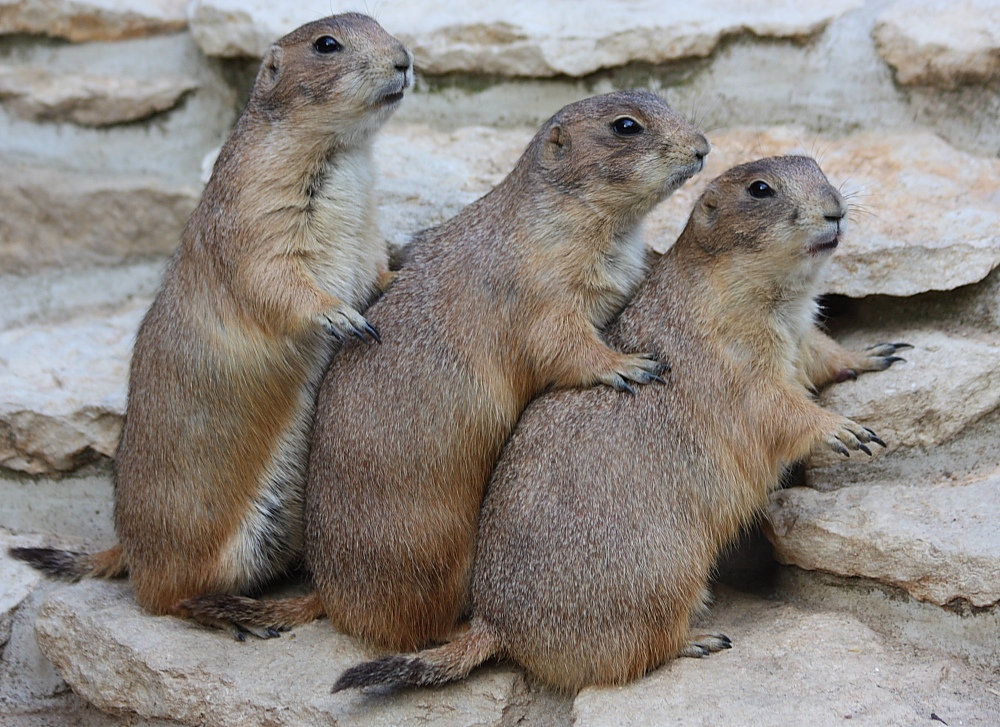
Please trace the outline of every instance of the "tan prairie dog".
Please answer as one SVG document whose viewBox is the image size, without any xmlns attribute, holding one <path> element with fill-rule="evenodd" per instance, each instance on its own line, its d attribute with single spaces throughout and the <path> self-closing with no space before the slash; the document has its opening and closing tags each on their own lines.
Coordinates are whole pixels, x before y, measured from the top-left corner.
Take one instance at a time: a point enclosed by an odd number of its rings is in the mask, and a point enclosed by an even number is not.
<svg viewBox="0 0 1000 727">
<path fill-rule="evenodd" d="M 654 266 L 649 278 L 611 331 L 610 340 L 623 350 L 650 350 L 672 362 L 670 382 L 629 399 L 601 390 L 557 392 L 544 396 L 527 409 L 496 467 L 483 507 L 473 578 L 471 627 L 465 634 L 441 647 L 411 655 L 390 656 L 351 668 L 334 687 L 436 685 L 460 678 L 491 656 L 512 658 L 554 688 L 569 691 L 596 684 L 621 684 L 676 656 L 700 656 L 731 645 L 725 635 L 691 635 L 688 620 L 705 606 L 709 573 L 721 550 L 759 513 L 785 466 L 824 446 L 846 454 L 881 442 L 872 431 L 815 404 L 808 388 L 843 378 L 844 372 L 883 370 L 893 363 L 894 344 L 859 353 L 842 349 L 814 325 L 817 274 L 838 242 L 847 207 L 812 159 L 792 156 L 765 159 L 731 169 L 712 183 L 700 198 L 680 239 Z"/>
<path fill-rule="evenodd" d="M 185 613 L 179 601 L 202 593 L 250 593 L 301 559 L 303 493 L 315 397 L 337 337 L 379 337 L 360 312 L 388 278 L 386 245 L 377 226 L 372 137 L 397 107 L 412 77 L 410 52 L 369 17 L 349 13 L 308 23 L 279 40 L 266 52 L 246 108 L 217 159 L 212 176 L 165 273 L 162 285 L 138 332 L 130 373 L 127 410 L 115 467 L 115 526 L 120 545 L 92 555 L 40 549 L 18 549 L 15 554 L 50 572 L 70 577 L 130 574 L 139 604 L 155 614 Z"/>
<path fill-rule="evenodd" d="M 477 524 L 484 488 L 500 449 L 528 401 L 549 387 L 580 387 L 602 384 L 631 391 L 629 383 L 659 380 L 660 363 L 646 353 L 622 354 L 607 348 L 599 332 L 632 296 L 645 269 L 645 246 L 637 227 L 647 213 L 701 168 L 710 147 L 705 138 L 652 93 L 635 91 L 596 96 L 565 107 L 541 128 L 504 182 L 450 221 L 418 235 L 391 291 L 371 308 L 368 318 L 384 332 L 381 347 L 346 346 L 331 366 L 320 393 L 307 488 L 306 557 L 317 592 L 300 600 L 196 599 L 195 611 L 260 627 L 291 626 L 325 613 L 336 628 L 384 649 L 412 649 L 447 637 L 466 608 Z"/>
</svg>

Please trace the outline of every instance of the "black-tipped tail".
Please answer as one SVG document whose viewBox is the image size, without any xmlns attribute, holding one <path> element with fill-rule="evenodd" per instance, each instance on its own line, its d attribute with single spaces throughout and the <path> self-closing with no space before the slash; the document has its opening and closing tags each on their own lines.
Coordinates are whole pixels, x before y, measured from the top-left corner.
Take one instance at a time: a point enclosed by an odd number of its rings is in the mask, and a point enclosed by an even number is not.
<svg viewBox="0 0 1000 727">
<path fill-rule="evenodd" d="M 476 667 L 499 652 L 498 643 L 492 631 L 481 621 L 473 620 L 469 630 L 459 638 L 440 647 L 422 651 L 412 655 L 392 655 L 366 662 L 347 669 L 332 688 L 332 693 L 352 688 L 378 687 L 391 690 L 407 687 L 438 686 L 464 678 Z"/>
<path fill-rule="evenodd" d="M 84 553 L 48 548 L 15 547 L 8 550 L 9 554 L 13 557 L 26 562 L 38 570 L 50 575 L 69 580 L 78 580 L 89 573 L 89 555 Z"/>
</svg>

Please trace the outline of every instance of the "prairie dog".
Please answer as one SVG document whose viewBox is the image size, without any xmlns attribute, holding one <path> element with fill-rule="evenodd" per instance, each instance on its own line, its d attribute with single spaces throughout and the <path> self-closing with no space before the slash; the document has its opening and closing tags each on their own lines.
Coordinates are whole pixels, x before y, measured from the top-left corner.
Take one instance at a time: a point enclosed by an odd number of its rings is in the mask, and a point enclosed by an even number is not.
<svg viewBox="0 0 1000 727">
<path fill-rule="evenodd" d="M 128 404 L 115 467 L 115 527 L 120 543 L 107 551 L 90 555 L 32 549 L 14 553 L 50 572 L 71 577 L 131 574 L 138 602 L 153 614 L 186 613 L 179 601 L 202 593 L 250 593 L 301 559 L 303 490 L 315 396 L 338 337 L 379 337 L 360 312 L 389 277 L 386 246 L 377 226 L 371 138 L 398 106 L 412 78 L 412 57 L 408 49 L 367 16 L 347 13 L 306 24 L 276 42 L 266 52 L 246 108 L 215 162 L 213 174 L 168 266 L 161 287 L 138 332 L 130 371 Z"/>
<path fill-rule="evenodd" d="M 724 635 L 691 635 L 688 619 L 704 607 L 709 573 L 718 555 L 763 507 L 784 466 L 823 446 L 848 454 L 881 442 L 874 432 L 816 405 L 808 391 L 853 372 L 883 370 L 897 360 L 893 343 L 861 353 L 845 350 L 818 330 L 814 322 L 817 275 L 839 240 L 847 206 L 813 160 L 803 157 L 775 157 L 732 168 L 713 182 L 701 196 L 679 241 L 654 264 L 649 277 L 608 338 L 623 350 L 651 350 L 672 361 L 670 382 L 629 400 L 600 390 L 549 393 L 531 405 L 523 415 L 494 472 L 483 507 L 473 576 L 471 625 L 466 634 L 436 649 L 367 662 L 344 672 L 335 688 L 439 684 L 461 678 L 490 656 L 510 657 L 555 689 L 573 691 L 588 685 L 625 683 L 673 657 L 703 655 L 732 645 Z"/>
<path fill-rule="evenodd" d="M 373 349 L 348 344 L 334 361 L 320 393 L 307 486 L 306 557 L 317 591 L 301 600 L 197 599 L 194 610 L 262 627 L 288 627 L 325 613 L 336 628 L 382 648 L 411 649 L 447 637 L 466 608 L 477 524 L 484 488 L 500 449 L 528 401 L 549 387 L 579 387 L 601 384 L 632 392 L 630 384 L 657 381 L 660 364 L 646 353 L 621 354 L 607 347 L 598 332 L 625 306 L 644 272 L 645 246 L 637 228 L 647 212 L 700 169 L 710 148 L 705 137 L 649 92 L 619 92 L 582 100 L 563 108 L 541 128 L 504 182 L 450 221 L 418 235 L 391 291 L 371 308 L 368 318 L 384 332 L 385 344 Z"/>
</svg>

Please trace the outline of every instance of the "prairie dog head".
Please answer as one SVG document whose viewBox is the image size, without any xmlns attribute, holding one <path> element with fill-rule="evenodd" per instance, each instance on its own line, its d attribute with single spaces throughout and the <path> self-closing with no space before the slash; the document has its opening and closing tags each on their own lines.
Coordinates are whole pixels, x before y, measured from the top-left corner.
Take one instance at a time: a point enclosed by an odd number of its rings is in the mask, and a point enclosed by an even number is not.
<svg viewBox="0 0 1000 727">
<path fill-rule="evenodd" d="M 703 134 L 678 115 L 657 95 L 643 91 L 622 91 L 589 98 L 566 106 L 543 126 L 528 149 L 536 156 L 542 179 L 564 194 L 576 197 L 599 216 L 638 221 L 702 168 L 711 147 Z"/>
<path fill-rule="evenodd" d="M 389 34 L 372 18 L 355 12 L 320 19 L 302 26 L 277 41 L 265 54 L 251 94 L 250 104 L 256 104 L 274 123 L 287 121 L 303 131 L 314 130 L 321 136 L 334 135 L 345 144 L 360 140 L 375 132 L 390 116 L 402 100 L 404 90 L 412 84 L 412 54 L 402 43 Z"/>
<path fill-rule="evenodd" d="M 755 283 L 776 286 L 789 291 L 808 290 L 814 282 L 824 262 L 837 246 L 845 228 L 847 205 L 840 193 L 829 182 L 816 162 L 806 156 L 781 156 L 762 159 L 734 167 L 721 175 L 709 185 L 696 204 L 684 235 L 712 257 L 724 257 Z"/>
</svg>

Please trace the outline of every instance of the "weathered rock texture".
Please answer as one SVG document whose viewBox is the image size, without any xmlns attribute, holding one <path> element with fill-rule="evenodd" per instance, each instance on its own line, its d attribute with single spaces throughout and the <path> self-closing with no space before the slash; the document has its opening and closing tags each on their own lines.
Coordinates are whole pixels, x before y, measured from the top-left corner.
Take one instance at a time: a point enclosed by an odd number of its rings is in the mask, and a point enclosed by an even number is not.
<svg viewBox="0 0 1000 727">
<path fill-rule="evenodd" d="M 574 704 L 575 727 L 595 727 L 613 724 L 628 727 L 730 725 L 764 727 L 807 724 L 821 727 L 859 724 L 901 727 L 929 722 L 931 711 L 953 724 L 970 715 L 1000 714 L 985 687 L 963 683 L 965 668 L 959 660 L 936 658 L 930 663 L 912 655 L 904 656 L 854 617 L 828 612 L 815 612 L 738 596 L 726 607 L 715 609 L 706 619 L 705 630 L 724 632 L 733 639 L 734 649 L 701 660 L 679 659 L 634 684 L 618 689 L 585 689 Z"/>
<path fill-rule="evenodd" d="M 560 0 L 544 4 L 523 0 L 502 3 L 478 0 L 452 5 L 398 3 L 379 9 L 378 21 L 412 48 L 418 68 L 429 75 L 457 72 L 537 77 L 586 75 L 598 70 L 634 62 L 657 63 L 709 56 L 726 36 L 749 34 L 760 37 L 805 40 L 818 34 L 835 18 L 862 4 L 860 0 L 837 0 L 833 2 L 764 2 L 751 7 L 736 0 L 719 0 L 690 4 L 666 4 L 645 0 L 625 6 L 613 3 L 589 5 L 584 12 L 573 0 Z M 198 0 L 191 8 L 191 30 L 207 55 L 260 57 L 272 41 L 313 17 L 307 9 L 257 1 L 233 0 Z"/>
<path fill-rule="evenodd" d="M 942 606 L 961 601 L 980 608 L 1000 604 L 1000 541 L 997 537 L 996 513 L 1000 511 L 1000 471 L 984 480 L 931 485 L 923 483 L 855 486 L 825 493 L 806 488 L 791 488 L 774 494 L 770 510 L 771 536 L 779 562 L 813 570 L 822 570 L 844 576 L 857 576 L 899 586 L 913 596 Z"/>
<path fill-rule="evenodd" d="M 187 93 L 197 88 L 198 82 L 191 79 L 165 79 L 145 80 L 89 74 L 52 73 L 40 67 L 0 68 L 0 101 L 22 118 L 38 121 L 69 122 L 85 126 L 106 126 L 140 120 L 175 107 Z"/>
<path fill-rule="evenodd" d="M 169 254 L 178 244 L 181 232 L 197 202 L 198 192 L 187 186 L 168 186 L 156 178 L 137 176 L 104 176 L 66 172 L 54 169 L 0 163 L 0 271 L 24 273 L 46 267 L 78 267 L 88 264 L 116 264 L 149 256 Z"/>
<path fill-rule="evenodd" d="M 955 334 L 932 330 L 899 329 L 875 334 L 868 332 L 843 337 L 841 343 L 858 350 L 870 344 L 890 340 L 913 344 L 914 349 L 899 352 L 907 362 L 894 364 L 888 371 L 865 374 L 857 380 L 831 386 L 822 393 L 820 399 L 823 406 L 875 429 L 888 445 L 889 452 L 902 448 L 935 446 L 954 437 L 1000 406 L 1000 341 L 990 337 Z"/>
<path fill-rule="evenodd" d="M 100 455 L 113 456 L 119 435 L 125 402 L 128 363 L 135 334 L 145 309 L 135 306 L 125 311 L 92 319 L 74 320 L 61 324 L 38 324 L 0 332 L 0 464 L 8 468 L 34 473 L 72 470 Z"/>
<path fill-rule="evenodd" d="M 138 609 L 127 585 L 104 582 L 86 582 L 54 592 L 42 607 L 36 625 L 40 647 L 78 694 L 105 710 L 156 718 L 169 718 L 186 725 L 214 724 L 220 727 L 251 724 L 288 725 L 416 725 L 433 723 L 455 725 L 512 725 L 527 711 L 528 691 L 522 674 L 510 667 L 484 669 L 466 681 L 441 690 L 411 691 L 389 696 L 370 696 L 352 692 L 330 694 L 331 685 L 341 670 L 373 655 L 348 638 L 338 634 L 325 621 L 306 626 L 275 640 L 240 643 L 227 636 L 172 617 L 152 617 Z"/>
<path fill-rule="evenodd" d="M 901 0 L 891 5 L 877 19 L 874 35 L 880 56 L 895 70 L 896 81 L 904 85 L 928 85 L 951 90 L 963 85 L 995 81 L 1000 77 L 1000 6 L 993 0 Z"/>
<path fill-rule="evenodd" d="M 185 7 L 188 0 L 42 0 L 0 0 L 0 34 L 38 34 L 67 39 L 74 42 L 123 40 L 182 30 L 186 25 Z"/>
<path fill-rule="evenodd" d="M 1000 714 L 991 696 L 959 660 L 939 657 L 923 657 L 899 650 L 852 616 L 822 611 L 818 612 L 732 594 L 723 594 L 724 601 L 704 619 L 703 630 L 725 633 L 733 639 L 734 649 L 702 659 L 678 659 L 634 684 L 618 689 L 586 689 L 577 697 L 574 707 L 575 727 L 679 725 L 752 725 L 756 727 L 782 727 L 789 725 L 841 726 L 847 724 L 906 726 L 929 722 L 932 711 L 949 723 L 974 724 L 968 716 Z"/>
</svg>

